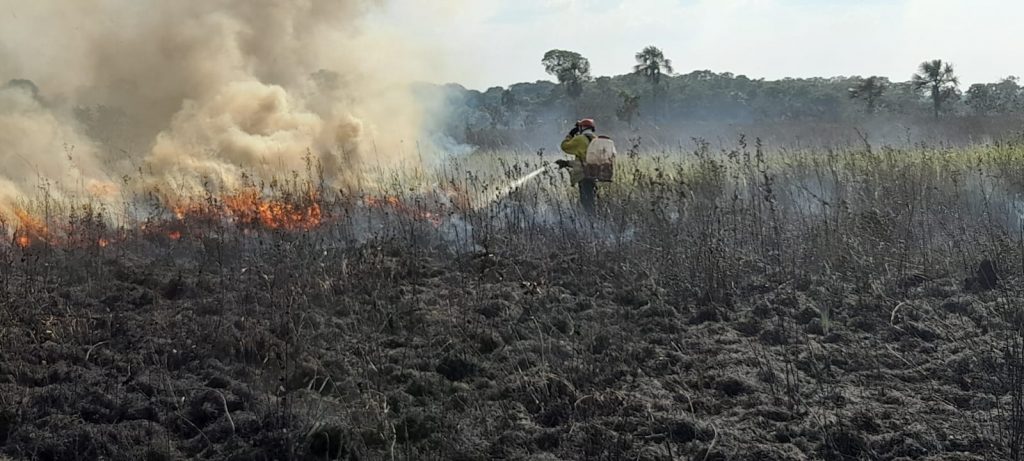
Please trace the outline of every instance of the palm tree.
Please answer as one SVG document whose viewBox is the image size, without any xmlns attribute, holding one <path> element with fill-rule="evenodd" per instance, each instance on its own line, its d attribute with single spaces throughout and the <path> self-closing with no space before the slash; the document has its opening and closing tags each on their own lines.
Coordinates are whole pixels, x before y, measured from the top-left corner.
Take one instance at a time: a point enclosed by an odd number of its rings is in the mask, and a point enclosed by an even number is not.
<svg viewBox="0 0 1024 461">
<path fill-rule="evenodd" d="M 638 64 L 634 66 L 635 73 L 643 76 L 649 81 L 656 91 L 659 84 L 660 84 L 662 75 L 673 73 L 672 63 L 670 59 L 665 58 L 663 51 L 654 46 L 648 46 L 634 56 Z"/>
<path fill-rule="evenodd" d="M 882 77 L 873 76 L 866 79 L 862 79 L 853 87 L 849 88 L 848 92 L 851 99 L 860 99 L 864 100 L 867 106 L 867 110 L 868 114 L 874 114 L 878 100 L 882 97 L 888 86 L 888 80 Z"/>
<path fill-rule="evenodd" d="M 649 46 L 634 55 L 637 63 L 634 67 L 634 72 L 648 80 L 652 87 L 652 99 L 657 100 L 662 76 L 666 74 L 673 74 L 673 69 L 671 60 L 665 57 L 663 51 L 654 46 Z"/>
<path fill-rule="evenodd" d="M 912 82 L 914 89 L 928 94 L 933 103 L 934 116 L 937 120 L 943 103 L 957 94 L 957 89 L 960 80 L 955 75 L 953 65 L 949 63 L 944 63 L 939 59 L 922 62 L 917 73 L 913 75 Z"/>
</svg>

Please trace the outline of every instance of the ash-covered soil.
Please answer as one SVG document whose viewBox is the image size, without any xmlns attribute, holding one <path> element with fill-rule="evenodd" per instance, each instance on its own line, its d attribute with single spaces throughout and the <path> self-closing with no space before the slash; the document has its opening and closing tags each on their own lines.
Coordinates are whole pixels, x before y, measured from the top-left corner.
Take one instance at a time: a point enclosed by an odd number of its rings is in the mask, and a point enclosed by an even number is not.
<svg viewBox="0 0 1024 461">
<path fill-rule="evenodd" d="M 9 249 L 0 285 L 0 458 L 51 460 L 492 459 L 723 460 L 881 459 L 984 460 L 1008 457 L 1006 431 L 1013 412 L 1013 312 L 1023 300 L 1007 279 L 993 289 L 942 270 L 900 278 L 866 273 L 859 280 L 773 274 L 730 280 L 729 297 L 714 299 L 689 285 L 655 254 L 634 253 L 635 248 L 579 246 L 479 251 L 459 255 L 388 243 L 336 250 L 300 239 L 259 239 L 241 246 L 210 240 L 124 245 L 92 250 Z"/>
</svg>

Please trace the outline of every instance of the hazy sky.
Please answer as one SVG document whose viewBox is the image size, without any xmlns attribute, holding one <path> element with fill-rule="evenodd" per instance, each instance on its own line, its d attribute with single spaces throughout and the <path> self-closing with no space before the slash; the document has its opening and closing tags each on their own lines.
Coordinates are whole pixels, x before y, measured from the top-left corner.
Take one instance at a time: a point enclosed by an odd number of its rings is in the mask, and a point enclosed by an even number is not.
<svg viewBox="0 0 1024 461">
<path fill-rule="evenodd" d="M 1024 16 L 1024 1 L 1014 0 L 461 0 L 392 0 L 373 22 L 382 28 L 399 30 L 436 61 L 434 75 L 424 76 L 428 81 L 457 82 L 476 89 L 548 78 L 539 63 L 543 53 L 552 48 L 574 50 L 590 58 L 594 75 L 615 75 L 628 72 L 634 63 L 633 55 L 646 45 L 662 47 L 680 74 L 702 69 L 766 78 L 850 75 L 882 75 L 898 80 L 907 80 L 922 60 L 940 58 L 953 62 L 965 83 L 996 80 L 1009 75 L 1024 75 L 1024 47 L 1019 24 Z"/>
</svg>

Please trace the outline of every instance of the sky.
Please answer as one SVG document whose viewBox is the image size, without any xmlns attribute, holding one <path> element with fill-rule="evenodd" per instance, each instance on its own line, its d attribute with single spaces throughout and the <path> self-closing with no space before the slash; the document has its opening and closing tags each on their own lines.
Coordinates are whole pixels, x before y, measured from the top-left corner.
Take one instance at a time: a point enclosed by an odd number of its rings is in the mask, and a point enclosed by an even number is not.
<svg viewBox="0 0 1024 461">
<path fill-rule="evenodd" d="M 370 22 L 376 27 L 398 33 L 431 60 L 430 72 L 420 79 L 440 83 L 455 82 L 476 89 L 550 78 L 539 63 L 546 50 L 557 49 L 575 50 L 590 59 L 594 76 L 624 74 L 631 70 L 636 52 L 648 45 L 659 46 L 672 61 L 678 74 L 703 69 L 758 78 L 860 76 L 881 75 L 900 81 L 908 80 L 921 61 L 940 58 L 952 62 L 964 83 L 993 82 L 1011 75 L 1024 75 L 1024 47 L 1017 32 L 1024 13 L 1024 0 L 1009 0 L 391 0 Z"/>
</svg>

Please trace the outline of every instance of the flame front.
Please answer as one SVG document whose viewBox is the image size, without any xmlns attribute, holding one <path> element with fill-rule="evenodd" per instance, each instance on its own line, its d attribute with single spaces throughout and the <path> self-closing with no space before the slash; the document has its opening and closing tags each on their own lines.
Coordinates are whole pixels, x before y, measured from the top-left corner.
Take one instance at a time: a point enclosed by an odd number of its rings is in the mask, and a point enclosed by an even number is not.
<svg viewBox="0 0 1024 461">
<path fill-rule="evenodd" d="M 255 188 L 247 188 L 224 196 L 174 200 L 165 198 L 162 202 L 166 213 L 170 215 L 156 221 L 148 221 L 114 231 L 91 220 L 84 225 L 72 222 L 63 226 L 61 219 L 51 222 L 23 208 L 14 209 L 14 214 L 17 219 L 11 242 L 18 247 L 26 248 L 39 244 L 67 247 L 91 246 L 105 248 L 124 240 L 124 232 L 140 231 L 148 235 L 160 235 L 172 241 L 182 240 L 186 235 L 204 235 L 203 226 L 213 223 L 231 224 L 247 231 L 257 229 L 291 232 L 311 231 L 323 226 L 328 219 L 323 210 L 323 202 L 318 193 L 312 192 L 268 198 Z M 440 201 L 433 207 L 426 207 L 419 199 L 412 203 L 396 196 L 366 196 L 361 200 L 364 206 L 438 227 L 442 225 L 449 206 Z"/>
<path fill-rule="evenodd" d="M 321 225 L 324 219 L 318 194 L 311 192 L 300 198 L 266 198 L 256 189 L 246 189 L 239 192 L 227 195 L 218 200 L 204 202 L 196 201 L 178 202 L 168 206 L 177 220 L 181 221 L 191 217 L 200 217 L 230 220 L 239 225 L 260 227 L 272 230 L 302 231 L 315 229 Z M 171 239 L 176 240 L 180 237 L 180 233 Z"/>
</svg>

